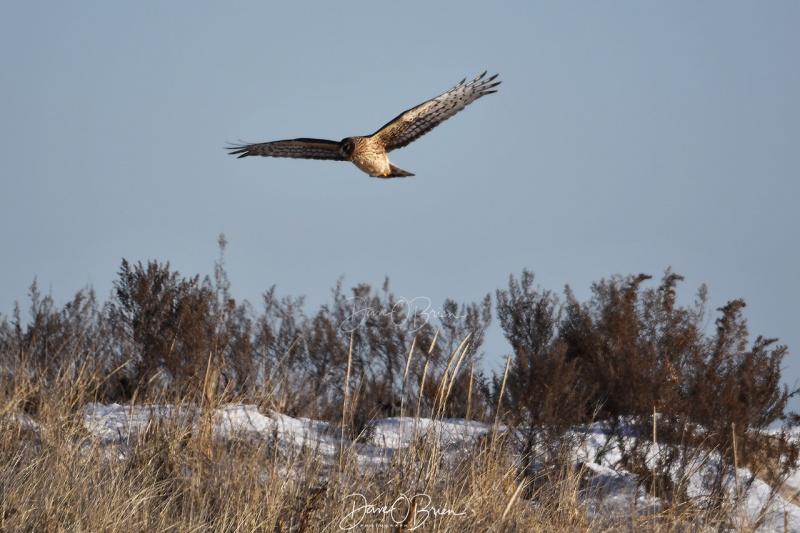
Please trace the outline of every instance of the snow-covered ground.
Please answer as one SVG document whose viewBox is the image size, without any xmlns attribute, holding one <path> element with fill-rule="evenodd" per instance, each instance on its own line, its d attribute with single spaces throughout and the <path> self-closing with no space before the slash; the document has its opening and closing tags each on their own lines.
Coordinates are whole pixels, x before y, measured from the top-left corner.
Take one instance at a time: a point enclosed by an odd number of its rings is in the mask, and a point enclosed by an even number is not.
<svg viewBox="0 0 800 533">
<path fill-rule="evenodd" d="M 229 404 L 214 412 L 214 431 L 217 438 L 228 438 L 234 434 L 255 439 L 271 439 L 287 449 L 313 449 L 327 461 L 334 461 L 337 451 L 343 443 L 341 435 L 331 430 L 328 424 L 303 418 L 295 418 L 272 412 L 263 415 L 255 405 Z M 455 455 L 472 445 L 477 438 L 491 433 L 491 427 L 477 422 L 452 419 L 437 420 L 408 418 L 391 418 L 375 421 L 368 444 L 344 442 L 355 453 L 359 464 L 367 469 L 386 463 L 393 453 L 422 437 L 435 439 L 444 454 Z M 620 452 L 608 444 L 605 430 L 599 425 L 580 430 L 582 444 L 576 458 L 593 474 L 589 482 L 597 488 L 595 500 L 586 502 L 590 509 L 606 512 L 630 512 L 632 502 L 638 513 L 659 508 L 658 501 L 637 485 L 632 474 L 615 467 Z M 193 407 L 155 406 L 126 407 L 121 405 L 88 404 L 83 411 L 85 426 L 100 442 L 123 450 L 137 432 L 143 431 L 154 419 L 175 419 L 176 411 L 190 423 L 199 412 Z M 771 487 L 757 478 L 745 496 L 741 507 L 749 524 L 754 523 L 761 512 L 765 513 L 760 531 L 783 532 L 787 520 L 789 531 L 800 532 L 800 507 L 777 494 L 770 502 Z M 699 469 L 689 478 L 688 495 L 702 494 L 701 476 L 703 471 Z M 796 472 L 786 483 L 783 494 L 790 494 L 800 489 L 800 472 Z M 604 449 L 600 463 L 594 460 L 599 449 Z M 739 477 L 744 480 L 750 473 L 740 468 Z M 732 494 L 735 489 L 731 481 Z"/>
</svg>

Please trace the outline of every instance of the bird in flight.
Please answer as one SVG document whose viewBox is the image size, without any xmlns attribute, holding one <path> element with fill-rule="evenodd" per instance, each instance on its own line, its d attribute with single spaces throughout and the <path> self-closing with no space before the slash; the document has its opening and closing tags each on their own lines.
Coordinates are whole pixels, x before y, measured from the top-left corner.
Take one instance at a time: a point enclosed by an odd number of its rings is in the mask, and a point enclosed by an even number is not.
<svg viewBox="0 0 800 533">
<path fill-rule="evenodd" d="M 406 146 L 454 115 L 479 98 L 495 92 L 501 81 L 493 82 L 498 74 L 486 78 L 485 72 L 467 84 L 465 79 L 448 91 L 400 114 L 371 135 L 348 137 L 338 142 L 324 139 L 302 138 L 255 144 L 235 145 L 227 148 L 231 154 L 239 157 L 256 156 L 349 161 L 353 163 L 361 170 L 373 177 L 385 178 L 404 177 L 415 175 L 393 165 L 387 158 L 387 152 Z"/>
</svg>

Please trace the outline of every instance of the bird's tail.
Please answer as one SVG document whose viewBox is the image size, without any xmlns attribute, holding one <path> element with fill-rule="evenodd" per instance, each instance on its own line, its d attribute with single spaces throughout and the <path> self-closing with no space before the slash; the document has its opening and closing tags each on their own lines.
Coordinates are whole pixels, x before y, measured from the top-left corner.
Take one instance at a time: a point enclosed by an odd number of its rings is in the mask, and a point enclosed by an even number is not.
<svg viewBox="0 0 800 533">
<path fill-rule="evenodd" d="M 414 176 L 414 174 L 406 171 L 390 163 L 390 169 L 391 173 L 384 177 L 388 178 L 403 177 L 407 177 Z"/>
</svg>

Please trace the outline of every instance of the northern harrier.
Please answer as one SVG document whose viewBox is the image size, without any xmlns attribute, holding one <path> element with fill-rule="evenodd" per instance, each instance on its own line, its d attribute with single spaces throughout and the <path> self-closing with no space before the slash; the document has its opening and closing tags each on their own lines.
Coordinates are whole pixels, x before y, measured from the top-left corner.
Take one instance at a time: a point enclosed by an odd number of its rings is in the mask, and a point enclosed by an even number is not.
<svg viewBox="0 0 800 533">
<path fill-rule="evenodd" d="M 499 85 L 500 81 L 492 83 L 498 74 L 485 78 L 486 72 L 465 84 L 466 78 L 454 87 L 441 95 L 402 113 L 371 135 L 348 137 L 338 142 L 330 140 L 303 138 L 256 144 L 229 146 L 230 153 L 239 157 L 256 156 L 350 161 L 363 171 L 373 177 L 388 178 L 414 176 L 390 163 L 386 154 L 391 151 L 408 145 L 482 96 L 496 92 L 493 88 Z"/>
</svg>

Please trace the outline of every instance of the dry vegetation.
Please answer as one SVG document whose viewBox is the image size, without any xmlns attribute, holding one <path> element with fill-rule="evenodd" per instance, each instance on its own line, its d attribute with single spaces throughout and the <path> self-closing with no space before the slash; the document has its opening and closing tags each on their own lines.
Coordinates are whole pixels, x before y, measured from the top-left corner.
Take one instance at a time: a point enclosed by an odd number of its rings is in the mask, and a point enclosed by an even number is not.
<svg viewBox="0 0 800 533">
<path fill-rule="evenodd" d="M 325 462 L 316 449 L 280 446 L 277 439 L 254 439 L 247 434 L 214 435 L 212 418 L 190 408 L 190 413 L 153 420 L 143 432 L 122 436 L 119 442 L 107 443 L 89 434 L 77 408 L 74 386 L 89 385 L 91 378 L 52 381 L 46 390 L 21 387 L 7 395 L 0 428 L 0 508 L 2 531 L 338 531 L 351 526 L 355 532 L 390 526 L 390 531 L 412 530 L 414 519 L 422 531 L 622 531 L 638 530 L 679 531 L 705 526 L 710 529 L 730 523 L 728 508 L 668 508 L 653 514 L 591 512 L 586 502 L 593 492 L 589 471 L 574 463 L 569 452 L 551 458 L 537 470 L 522 468 L 516 442 L 503 432 L 492 432 L 454 455 L 444 451 L 437 440 L 424 433 L 377 468 L 367 469 L 356 461 L 355 443 L 345 439 L 335 461 Z M 34 417 L 19 414 L 28 395 L 38 395 L 42 401 Z M 383 506 L 396 508 L 392 515 L 374 514 Z M 375 506 L 361 514 L 354 507 Z M 216 406 L 206 404 L 208 414 Z"/>
<path fill-rule="evenodd" d="M 348 298 L 337 284 L 332 304 L 307 317 L 301 299 L 277 297 L 274 287 L 265 293 L 262 313 L 231 298 L 221 254 L 213 278 L 183 278 L 166 264 L 122 264 L 112 301 L 101 305 L 88 289 L 60 308 L 32 285 L 27 319 L 20 310 L 0 321 L 0 531 L 339 531 L 359 494 L 373 507 L 397 505 L 394 517 L 368 516 L 352 530 L 411 530 L 406 517 L 427 518 L 423 531 L 676 531 L 758 527 L 757 517 L 744 524 L 728 493 L 732 465 L 749 466 L 777 488 L 798 463 L 798 445 L 784 433 L 765 433 L 775 421 L 797 422 L 785 408 L 792 391 L 780 387 L 780 366 L 788 350 L 761 336 L 750 346 L 739 299 L 720 309 L 713 335 L 705 335 L 705 288 L 691 307 L 679 306 L 675 293 L 679 276 L 668 271 L 656 289 L 641 289 L 646 277 L 613 278 L 594 285 L 594 299 L 580 304 L 567 289 L 564 304 L 553 293 L 535 288 L 529 271 L 496 293 L 497 315 L 513 350 L 504 374 L 488 377 L 480 370 L 481 342 L 492 316 L 490 295 L 477 305 L 446 301 L 435 322 L 408 310 L 385 286 L 380 292 L 359 284 Z M 215 409 L 232 402 L 256 404 L 264 415 L 276 412 L 324 421 L 341 440 L 335 461 L 326 461 L 314 448 L 285 446 L 278 440 L 212 432 Z M 371 469 L 356 461 L 356 447 L 370 442 L 373 420 L 393 416 L 475 419 L 494 429 L 454 454 L 424 434 Z M 592 471 L 575 457 L 582 440 L 574 429 L 602 420 L 612 444 L 622 451 L 617 466 L 630 472 L 646 492 L 659 498 L 658 508 L 605 512 L 587 503 L 601 500 Z M 188 405 L 191 417 L 176 415 L 155 420 L 145 430 L 107 443 L 86 429 L 82 413 L 89 402 Z M 690 498 L 685 489 L 700 457 L 717 456 L 722 466 L 704 480 L 705 498 Z M 430 516 L 431 506 L 461 515 Z M 655 461 L 649 460 L 654 436 L 660 445 Z M 735 479 L 744 491 L 754 477 Z M 403 495 L 426 494 L 432 498 L 399 499 Z"/>
</svg>

